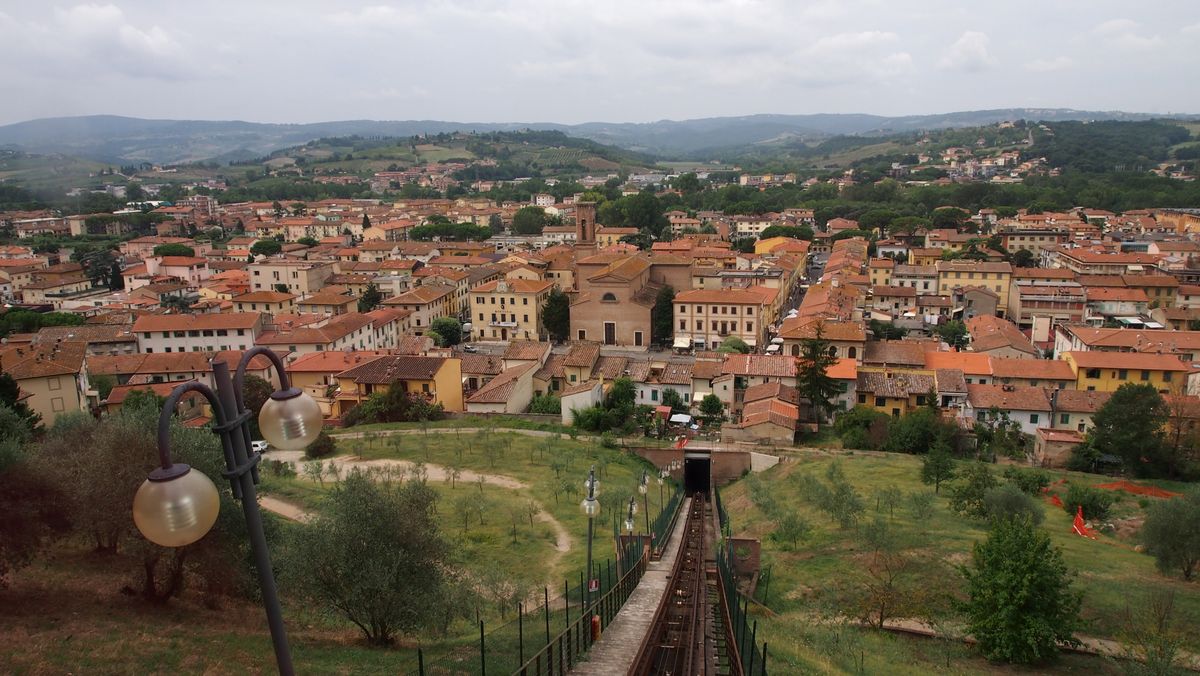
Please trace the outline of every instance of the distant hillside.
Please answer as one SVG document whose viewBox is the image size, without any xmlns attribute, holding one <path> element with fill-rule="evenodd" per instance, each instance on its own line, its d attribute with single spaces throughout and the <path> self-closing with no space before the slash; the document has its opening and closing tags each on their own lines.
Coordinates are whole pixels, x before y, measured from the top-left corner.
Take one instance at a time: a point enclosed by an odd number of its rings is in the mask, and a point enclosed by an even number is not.
<svg viewBox="0 0 1200 676">
<path fill-rule="evenodd" d="M 236 121 L 154 120 L 105 115 L 40 119 L 0 127 L 0 144 L 39 154 L 65 154 L 108 163 L 150 162 L 160 164 L 219 159 L 227 161 L 261 156 L 320 138 L 353 136 L 374 137 L 407 137 L 419 134 L 529 130 L 560 130 L 570 135 L 652 154 L 665 158 L 702 158 L 723 149 L 801 140 L 812 141 L 843 134 L 884 134 L 917 130 L 979 126 L 1017 118 L 1048 121 L 1075 120 L 1147 120 L 1155 116 L 1135 113 L 1019 108 L 913 116 L 891 117 L 860 114 L 762 115 L 641 123 L 589 123 L 570 125 L 547 123 L 465 123 L 438 121 L 382 121 L 358 120 L 303 124 L 271 124 Z"/>
</svg>

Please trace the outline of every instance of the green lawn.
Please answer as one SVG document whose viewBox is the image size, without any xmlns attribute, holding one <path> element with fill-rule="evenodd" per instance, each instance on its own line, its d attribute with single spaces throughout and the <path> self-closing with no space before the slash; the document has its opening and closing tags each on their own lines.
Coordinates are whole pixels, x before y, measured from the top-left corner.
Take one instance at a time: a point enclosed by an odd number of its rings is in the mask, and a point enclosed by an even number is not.
<svg viewBox="0 0 1200 676">
<path fill-rule="evenodd" d="M 872 659 L 896 673 L 908 673 L 899 665 L 911 665 L 913 674 L 938 668 L 935 663 L 950 653 L 951 672 L 987 672 L 991 667 L 943 641 L 905 639 L 844 627 L 840 643 L 830 637 L 838 631 L 813 624 L 821 610 L 839 612 L 839 585 L 847 584 L 847 571 L 855 570 L 866 547 L 855 529 L 843 530 L 802 498 L 802 476 L 811 474 L 823 480 L 834 457 L 811 454 L 800 454 L 749 481 L 740 481 L 721 492 L 737 535 L 762 538 L 764 566 L 772 566 L 767 605 L 775 614 L 759 611 L 760 632 L 769 640 L 773 657 L 786 663 L 810 667 L 832 661 L 841 670 L 857 671 L 848 643 L 865 645 L 868 674 Z M 1135 542 L 1127 535 L 1106 535 L 1094 542 L 1071 533 L 1072 516 L 1046 502 L 1044 527 L 1063 552 L 1067 565 L 1078 574 L 1076 587 L 1084 592 L 1083 615 L 1088 622 L 1087 635 L 1105 638 L 1119 638 L 1124 626 L 1122 618 L 1128 604 L 1136 604 L 1158 589 L 1175 590 L 1177 608 L 1189 617 L 1200 617 L 1200 586 L 1158 574 L 1151 556 L 1134 551 Z M 906 499 L 891 517 L 896 528 L 926 554 L 942 564 L 922 572 L 921 586 L 961 597 L 963 584 L 953 567 L 968 562 L 972 544 L 986 537 L 984 525 L 951 512 L 944 487 L 931 516 L 916 523 Z M 850 453 L 836 458 L 868 507 L 865 519 L 874 519 L 879 491 L 893 486 L 907 494 L 932 490 L 919 482 L 920 459 L 912 456 Z M 796 512 L 812 525 L 811 535 L 792 551 L 769 538 L 776 526 L 750 498 L 750 483 L 756 480 L 779 503 L 781 512 Z M 1142 511 L 1138 497 L 1115 493 L 1122 498 L 1113 509 L 1113 518 L 1136 516 Z M 1106 482 L 1107 477 L 1055 471 L 1054 477 L 1090 484 Z M 1192 635 L 1187 640 L 1188 650 L 1200 651 L 1200 636 Z"/>
</svg>

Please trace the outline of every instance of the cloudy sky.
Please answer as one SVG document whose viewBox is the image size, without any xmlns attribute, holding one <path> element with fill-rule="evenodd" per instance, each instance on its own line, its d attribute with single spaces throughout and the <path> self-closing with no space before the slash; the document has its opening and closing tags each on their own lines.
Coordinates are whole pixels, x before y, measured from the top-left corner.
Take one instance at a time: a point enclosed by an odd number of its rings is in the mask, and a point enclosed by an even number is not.
<svg viewBox="0 0 1200 676">
<path fill-rule="evenodd" d="M 0 124 L 41 117 L 108 113 L 143 117 L 298 122 L 349 119 L 435 119 L 459 121 L 642 121 L 763 113 L 855 112 L 909 114 L 1005 107 L 1058 107 L 1145 112 L 1200 112 L 1200 12 L 1194 0 L 1109 1 L 1105 0 L 976 1 L 814 0 L 414 0 L 387 3 L 323 2 L 120 0 L 90 4 L 0 0 Z"/>
</svg>

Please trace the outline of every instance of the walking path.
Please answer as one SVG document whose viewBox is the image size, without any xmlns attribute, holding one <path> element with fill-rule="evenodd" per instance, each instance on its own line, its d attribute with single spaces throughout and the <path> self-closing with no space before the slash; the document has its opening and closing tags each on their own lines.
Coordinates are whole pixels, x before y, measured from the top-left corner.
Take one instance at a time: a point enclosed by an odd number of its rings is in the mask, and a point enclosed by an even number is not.
<svg viewBox="0 0 1200 676">
<path fill-rule="evenodd" d="M 549 570 L 554 570 L 564 556 L 572 548 L 572 538 L 564 526 L 546 510 L 539 501 L 534 500 L 539 511 L 535 517 L 536 521 L 548 524 L 555 533 L 554 553 L 543 565 Z M 331 458 L 327 462 L 335 463 L 342 473 L 354 467 L 373 468 L 392 468 L 404 475 L 412 473 L 419 463 L 394 459 L 359 460 L 352 456 L 342 455 Z M 512 477 L 498 474 L 479 473 L 468 470 L 460 470 L 456 482 L 474 483 L 481 479 L 483 483 L 511 490 L 526 490 L 530 486 Z M 313 515 L 296 505 L 268 496 L 260 496 L 260 506 L 293 521 L 305 521 Z M 305 461 L 303 451 L 271 450 L 263 457 L 289 463 L 293 466 L 299 478 L 305 478 L 300 465 Z M 452 474 L 446 467 L 435 464 L 421 463 L 428 480 L 448 481 Z"/>
<path fill-rule="evenodd" d="M 691 498 L 687 498 L 680 507 L 680 513 L 683 518 L 678 519 L 674 530 L 660 560 L 650 562 L 641 580 L 617 615 L 585 657 L 587 661 L 577 664 L 570 673 L 581 676 L 607 676 L 627 674 L 637 656 L 637 650 L 650 628 L 657 610 L 667 589 L 669 578 L 679 554 Z"/>
</svg>

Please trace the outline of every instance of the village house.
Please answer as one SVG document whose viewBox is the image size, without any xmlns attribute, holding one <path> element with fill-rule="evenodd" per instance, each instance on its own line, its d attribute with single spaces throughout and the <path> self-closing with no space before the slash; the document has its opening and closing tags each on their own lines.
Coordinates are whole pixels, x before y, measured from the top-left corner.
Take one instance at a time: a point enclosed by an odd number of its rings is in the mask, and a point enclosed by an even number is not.
<svg viewBox="0 0 1200 676">
<path fill-rule="evenodd" d="M 139 353 L 169 353 L 209 351 L 245 350 L 255 345 L 257 337 L 264 331 L 265 315 L 258 312 L 234 312 L 230 313 L 147 315 L 140 316 L 133 324 L 133 333 L 137 336 Z"/>
<path fill-rule="evenodd" d="M 473 325 L 472 340 L 485 340 L 540 339 L 546 335 L 542 315 L 542 311 L 553 284 L 549 281 L 514 279 L 492 281 L 478 286 L 470 290 L 471 302 L 470 316 Z"/>
<path fill-rule="evenodd" d="M 446 411 L 457 412 L 464 410 L 462 388 L 461 363 L 458 358 L 400 355 L 390 355 L 375 358 L 336 374 L 337 390 L 334 396 L 336 417 L 343 417 L 373 394 L 387 392 L 396 387 L 410 396 L 422 398 L 432 404 L 441 404 Z"/>
</svg>

